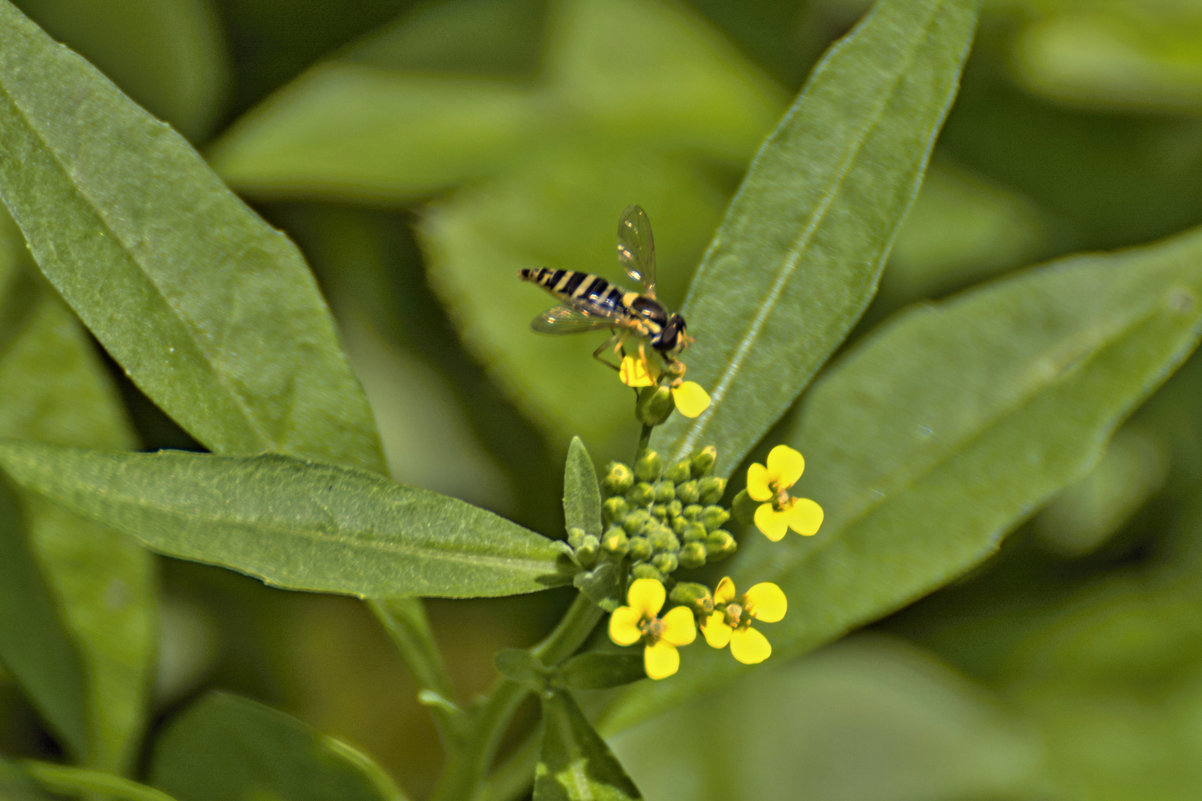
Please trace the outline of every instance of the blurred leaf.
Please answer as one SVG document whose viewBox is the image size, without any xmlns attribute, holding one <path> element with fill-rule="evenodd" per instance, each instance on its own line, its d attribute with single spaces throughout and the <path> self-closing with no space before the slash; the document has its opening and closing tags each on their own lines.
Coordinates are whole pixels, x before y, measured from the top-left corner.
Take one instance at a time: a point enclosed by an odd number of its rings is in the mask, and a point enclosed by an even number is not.
<svg viewBox="0 0 1202 801">
<path fill-rule="evenodd" d="M 107 75 L 132 98 L 194 141 L 204 138 L 215 123 L 227 95 L 230 69 L 222 27 L 212 0 L 126 0 L 118 4 L 102 0 L 19 0 L 16 4 L 54 38 L 67 43 Z"/>
<path fill-rule="evenodd" d="M 604 742 L 589 723 L 575 702 L 566 691 L 549 691 L 540 696 L 544 725 L 542 747 L 536 771 L 533 798 L 537 801 L 615 801 L 643 798 Z"/>
<path fill-rule="evenodd" d="M 480 508 L 426 490 L 398 485 L 372 472 L 346 466 L 306 461 L 279 455 L 240 458 L 167 451 L 149 454 L 99 452 L 11 441 L 0 443 L 0 466 L 21 485 L 79 513 L 103 521 L 167 555 L 223 566 L 261 578 L 266 583 L 284 588 L 382 598 L 422 596 L 471 597 L 506 595 L 538 591 L 569 580 L 555 571 L 559 553 L 550 540 Z"/>
<path fill-rule="evenodd" d="M 599 537 L 602 533 L 601 524 L 601 497 L 594 466 L 583 442 L 579 437 L 573 437 L 569 445 L 565 467 L 564 490 L 564 515 L 566 528 L 580 528 L 587 534 Z"/>
<path fill-rule="evenodd" d="M 249 700 L 220 692 L 202 698 L 171 723 L 156 745 L 151 764 L 151 782 L 181 801 L 209 801 L 216 799 L 255 801 L 272 798 L 306 801 L 404 800 L 404 796 L 377 764 L 361 752 L 340 741 L 324 735 L 285 714 Z"/>
<path fill-rule="evenodd" d="M 544 74 L 535 79 L 431 71 L 389 51 L 410 45 L 423 30 L 421 49 L 428 52 L 431 36 L 441 42 L 471 14 L 473 29 L 497 12 L 481 12 L 475 3 L 448 3 L 438 9 L 403 17 L 393 28 L 335 60 L 319 64 L 236 123 L 211 152 L 213 165 L 233 186 L 262 195 L 318 197 L 374 202 L 404 202 L 466 182 L 494 176 L 545 159 L 548 142 L 557 149 L 601 141 L 614 150 L 648 148 L 675 150 L 741 163 L 780 104 L 774 88 L 723 39 L 686 11 L 651 0 L 559 0 L 551 17 Z M 543 46 L 541 26 L 528 26 L 523 32 L 527 52 Z M 512 26 L 511 14 L 499 14 L 498 25 Z M 524 6 L 512 15 L 521 20 L 531 13 Z"/>
<path fill-rule="evenodd" d="M 22 768 L 15 763 L 9 762 L 0 754 L 0 797 L 10 801 L 48 801 L 50 797 L 39 790 L 34 782 Z"/>
<path fill-rule="evenodd" d="M 702 698 L 614 738 L 614 749 L 649 798 L 686 798 L 692 801 L 749 801 L 768 798 L 820 799 L 824 801 L 964 801 L 968 799 L 1060 798 L 1033 791 L 1030 785 L 1042 754 L 1039 741 L 1007 707 L 915 648 L 881 638 L 857 637 L 778 670 L 763 671 L 718 696 Z"/>
<path fill-rule="evenodd" d="M 787 115 L 760 151 L 701 264 L 682 310 L 698 343 L 684 357 L 692 368 L 687 376 L 710 390 L 714 405 L 694 421 L 675 415 L 653 439 L 669 460 L 681 458 L 708 444 L 718 447 L 717 473 L 727 475 L 781 416 L 859 318 L 875 291 L 877 280 L 897 230 L 918 189 L 934 139 L 952 101 L 976 21 L 976 0 L 885 0 L 823 59 Z"/>
<path fill-rule="evenodd" d="M 5 2 L 0 7 L 0 135 L 10 156 L 0 163 L 0 193 L 22 228 L 41 269 L 141 389 L 206 446 L 216 451 L 247 453 L 274 450 L 381 469 L 382 459 L 369 408 L 341 353 L 330 317 L 296 248 L 233 196 L 180 137 L 133 105 L 82 59 L 51 41 Z"/>
<path fill-rule="evenodd" d="M 572 688 L 589 690 L 610 688 L 638 681 L 646 677 L 646 672 L 643 654 L 636 652 L 588 652 L 571 657 L 558 669 L 565 685 Z"/>
<path fill-rule="evenodd" d="M 29 775 L 35 778 L 39 784 L 55 793 L 57 797 L 64 796 L 91 799 L 100 797 L 122 801 L 174 801 L 170 795 L 112 773 L 42 762 L 24 762 L 23 766 Z"/>
<path fill-rule="evenodd" d="M 957 576 L 992 553 L 1001 537 L 1058 489 L 1079 477 L 1097 460 L 1113 428 L 1185 358 L 1196 344 L 1202 310 L 1202 230 L 1138 250 L 1076 259 L 1032 271 L 940 304 L 915 308 L 891 322 L 834 366 L 808 396 L 801 413 L 779 430 L 777 438 L 804 451 L 808 472 L 794 491 L 820 501 L 827 519 L 818 536 L 774 545 L 750 531 L 734 575 L 736 583 L 775 580 L 789 596 L 790 615 L 767 631 L 777 657 L 796 655 L 900 606 Z M 656 707 L 723 683 L 740 671 L 733 661 L 688 659 L 672 685 L 633 689 L 620 706 L 616 719 L 624 724 L 653 712 Z"/>
<path fill-rule="evenodd" d="M 1011 67 L 1029 89 L 1058 101 L 1084 107 L 1142 113 L 1148 112 L 1197 114 L 1202 108 L 1202 13 L 1194 3 L 1144 3 L 1121 0 L 1083 5 L 1031 3 L 1032 11 L 1014 40 Z"/>
<path fill-rule="evenodd" d="M 57 610 L 58 606 L 30 550 L 27 529 L 17 498 L 5 482 L 0 481 L 0 660 L 69 751 L 80 760 L 88 755 L 92 739 L 88 719 L 88 680 L 82 657 L 65 623 Z"/>
<path fill-rule="evenodd" d="M 537 135 L 546 130 L 545 103 L 536 90 L 485 78 L 443 77 L 400 73 L 364 64 L 332 62 L 316 66 L 237 122 L 209 153 L 212 164 L 225 180 L 243 191 L 259 195 L 317 197 L 375 202 L 403 201 L 427 195 L 466 180 L 492 175 L 505 167 Z"/>
<path fill-rule="evenodd" d="M 25 610 L 20 623 L 46 616 L 59 622 L 54 626 L 39 626 L 35 637 L 21 625 L 0 628 L 0 654 L 29 647 L 38 637 L 68 636 L 87 675 L 85 706 L 76 712 L 87 717 L 86 748 L 68 740 L 73 751 L 91 766 L 117 771 L 127 768 L 142 729 L 146 695 L 156 643 L 156 613 L 151 556 L 130 538 L 32 496 L 23 503 L 25 528 L 8 530 L 8 536 L 28 536 L 28 544 L 14 547 L 30 550 L 50 592 L 40 600 L 51 605 L 38 614 Z M 0 436 L 109 448 L 131 447 L 134 442 L 117 395 L 86 333 L 33 270 L 18 231 L 0 211 L 0 386 Z M 23 687 L 38 703 L 36 683 L 53 678 L 69 682 L 71 662 L 54 659 L 27 676 L 36 682 Z M 55 706 L 75 697 L 72 691 L 52 687 Z M 28 562 L 6 562 L 3 570 L 31 570 Z M 20 580 L 10 577 L 10 589 L 41 578 L 32 574 Z M 35 600 L 28 595 L 21 599 L 25 605 Z"/>
<path fill-rule="evenodd" d="M 500 651 L 495 656 L 494 663 L 499 673 L 506 678 L 535 690 L 541 689 L 546 682 L 546 667 L 529 650 L 508 648 Z"/>
</svg>

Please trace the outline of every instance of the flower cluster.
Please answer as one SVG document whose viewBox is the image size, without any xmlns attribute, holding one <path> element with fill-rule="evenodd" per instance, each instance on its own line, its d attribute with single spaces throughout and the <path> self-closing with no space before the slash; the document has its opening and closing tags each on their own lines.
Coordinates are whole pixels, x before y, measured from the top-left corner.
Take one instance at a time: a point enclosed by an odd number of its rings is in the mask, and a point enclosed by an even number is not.
<svg viewBox="0 0 1202 801">
<path fill-rule="evenodd" d="M 598 558 L 626 559 L 632 576 L 665 582 L 679 567 L 696 568 L 731 555 L 738 549 L 733 535 L 723 527 L 731 513 L 719 503 L 725 491 L 726 480 L 711 474 L 717 451 L 707 447 L 694 455 L 665 466 L 658 452 L 646 450 L 632 468 L 620 462 L 610 462 L 601 481 L 603 532 L 595 547 L 582 532 L 569 532 L 569 544 L 573 547 L 578 562 L 589 568 Z"/>
<path fill-rule="evenodd" d="M 611 462 L 603 481 L 603 516 L 607 527 L 598 547 L 613 556 L 629 557 L 633 579 L 626 592 L 626 604 L 617 608 L 610 617 L 609 636 L 618 645 L 644 644 L 644 672 L 655 680 L 675 674 L 681 661 L 677 649 L 695 641 L 698 626 L 707 644 L 716 649 L 729 648 L 733 658 L 744 664 L 758 664 L 773 652 L 769 640 L 752 623 L 776 623 L 784 618 L 788 603 L 782 588 L 771 582 L 759 582 L 740 595 L 731 577 L 724 577 L 712 592 L 702 583 L 676 582 L 669 595 L 667 587 L 678 567 L 697 567 L 733 553 L 737 546 L 731 534 L 722 527 L 731 515 L 720 503 L 726 482 L 710 474 L 717 456 L 712 446 L 697 452 L 692 458 L 664 466 L 658 453 L 646 450 L 633 467 Z M 734 501 L 748 511 L 746 515 L 769 540 L 779 541 L 789 528 L 807 537 L 816 533 L 823 520 L 822 508 L 813 501 L 788 494 L 804 472 L 804 460 L 799 452 L 782 445 L 771 450 L 764 464 L 752 464 L 747 473 L 747 486 Z M 668 599 L 679 605 L 660 616 Z"/>
</svg>

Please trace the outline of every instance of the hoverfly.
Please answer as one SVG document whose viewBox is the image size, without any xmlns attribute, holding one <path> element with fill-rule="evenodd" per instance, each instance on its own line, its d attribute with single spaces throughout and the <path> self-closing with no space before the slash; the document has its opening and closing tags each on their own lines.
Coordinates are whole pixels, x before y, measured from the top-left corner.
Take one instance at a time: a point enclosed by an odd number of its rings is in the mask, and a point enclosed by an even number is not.
<svg viewBox="0 0 1202 801">
<path fill-rule="evenodd" d="M 532 321 L 531 326 L 537 332 L 552 334 L 569 334 L 609 328 L 614 335 L 593 352 L 594 357 L 611 367 L 616 367 L 601 356 L 612 345 L 615 355 L 621 354 L 624 341 L 631 335 L 640 338 L 640 352 L 644 342 L 660 354 L 668 368 L 678 374 L 683 373 L 683 366 L 673 358 L 693 341 L 685 334 L 686 324 L 680 314 L 668 312 L 656 298 L 655 257 L 653 236 L 648 216 L 639 205 L 629 205 L 619 220 L 617 249 L 618 259 L 628 276 L 642 285 L 644 293 L 630 292 L 596 275 L 579 271 L 545 268 L 519 270 L 519 277 L 545 288 L 563 302 L 545 311 Z"/>
</svg>

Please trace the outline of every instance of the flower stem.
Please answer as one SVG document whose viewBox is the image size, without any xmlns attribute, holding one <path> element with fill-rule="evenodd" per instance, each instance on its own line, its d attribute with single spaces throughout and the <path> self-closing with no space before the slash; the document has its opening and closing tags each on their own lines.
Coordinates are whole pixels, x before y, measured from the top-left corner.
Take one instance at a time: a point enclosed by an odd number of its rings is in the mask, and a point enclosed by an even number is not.
<svg viewBox="0 0 1202 801">
<path fill-rule="evenodd" d="M 474 798 L 491 764 L 501 737 L 518 706 L 530 689 L 509 679 L 500 679 L 482 704 L 474 712 L 460 745 L 450 753 L 441 777 L 431 796 L 431 801 L 457 801 Z M 555 666 L 573 654 L 589 636 L 602 616 L 602 610 L 582 594 L 578 594 L 556 628 L 541 642 L 530 650 L 547 667 Z"/>
</svg>

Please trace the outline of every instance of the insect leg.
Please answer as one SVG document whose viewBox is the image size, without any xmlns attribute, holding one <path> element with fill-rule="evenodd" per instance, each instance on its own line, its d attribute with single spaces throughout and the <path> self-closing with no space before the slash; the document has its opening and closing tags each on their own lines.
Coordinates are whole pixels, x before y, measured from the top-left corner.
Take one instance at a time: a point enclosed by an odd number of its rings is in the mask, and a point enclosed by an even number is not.
<svg viewBox="0 0 1202 801">
<path fill-rule="evenodd" d="M 622 346 L 626 337 L 626 332 L 623 331 L 619 332 L 615 331 L 612 336 L 593 352 L 593 357 L 603 364 L 616 370 L 620 370 L 619 366 L 612 363 L 603 358 L 603 353 L 613 345 L 615 354 L 620 354 Z"/>
</svg>

